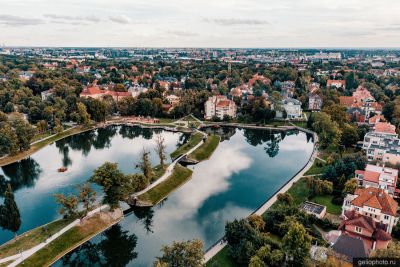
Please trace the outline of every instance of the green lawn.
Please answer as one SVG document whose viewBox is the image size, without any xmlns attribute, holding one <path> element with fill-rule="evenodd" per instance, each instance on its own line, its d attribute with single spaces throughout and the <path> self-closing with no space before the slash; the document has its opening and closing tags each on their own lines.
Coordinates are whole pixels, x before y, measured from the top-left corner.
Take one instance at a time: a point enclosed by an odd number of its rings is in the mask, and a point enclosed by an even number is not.
<svg viewBox="0 0 400 267">
<path fill-rule="evenodd" d="M 151 181 L 152 183 L 157 180 L 165 173 L 166 169 L 168 166 L 168 164 L 164 164 L 164 166 L 163 166 L 160 164 L 154 167 L 153 168 L 153 176 L 151 177 Z"/>
<path fill-rule="evenodd" d="M 308 198 L 310 194 L 309 190 L 307 186 L 306 180 L 305 178 L 301 178 L 300 180 L 293 184 L 291 188 L 288 191 L 288 193 L 290 193 L 294 199 L 294 203 L 297 205 L 299 205 L 304 202 Z"/>
<path fill-rule="evenodd" d="M 191 177 L 192 171 L 191 170 L 178 164 L 175 167 L 174 171 L 168 179 L 151 189 L 145 193 L 139 196 L 139 199 L 143 201 L 152 203 L 154 206 L 166 197 L 173 191 L 187 181 Z"/>
<path fill-rule="evenodd" d="M 325 163 L 322 161 L 316 158 L 312 166 L 311 167 L 304 175 L 311 175 L 324 173 L 323 172 L 325 166 Z"/>
<path fill-rule="evenodd" d="M 89 217 L 81 226 L 76 226 L 72 228 L 59 237 L 49 244 L 25 260 L 21 265 L 26 266 L 34 267 L 39 266 L 48 266 L 54 262 L 57 259 L 64 255 L 69 251 L 79 245 L 84 241 L 101 232 L 115 223 L 116 221 L 111 220 L 110 218 L 106 219 L 101 219 L 100 216 Z"/>
<path fill-rule="evenodd" d="M 203 136 L 201 133 L 197 132 L 190 136 L 190 138 L 187 143 L 186 143 L 181 146 L 176 150 L 170 154 L 171 158 L 175 158 L 185 153 L 194 147 L 202 140 Z"/>
<path fill-rule="evenodd" d="M 171 123 L 175 121 L 174 119 L 166 118 L 158 118 L 159 122 L 162 123 Z"/>
<path fill-rule="evenodd" d="M 17 240 L 14 240 L 7 244 L 0 246 L 0 259 L 5 257 L 10 256 L 17 254 L 21 250 L 26 250 L 35 246 L 39 244 L 45 240 L 51 235 L 57 232 L 73 221 L 74 220 L 68 219 L 61 219 L 47 224 L 47 232 L 45 232 L 43 226 L 41 226 L 20 235 Z"/>
<path fill-rule="evenodd" d="M 327 212 L 336 215 L 340 215 L 342 210 L 342 206 L 333 204 L 332 201 L 332 200 L 334 196 L 330 195 L 326 195 L 322 196 L 317 196 L 311 199 L 311 201 L 325 206 L 327 207 Z"/>
<path fill-rule="evenodd" d="M 217 147 L 220 141 L 220 136 L 216 135 L 209 135 L 207 139 L 204 144 L 203 144 L 197 149 L 189 155 L 189 157 L 195 160 L 200 161 L 207 159 L 210 157 Z"/>
<path fill-rule="evenodd" d="M 214 266 L 223 267 L 234 267 L 238 266 L 229 255 L 228 247 L 226 246 L 218 253 L 211 259 L 206 263 L 206 267 L 214 267 L 213 263 L 214 264 L 217 264 Z"/>
</svg>

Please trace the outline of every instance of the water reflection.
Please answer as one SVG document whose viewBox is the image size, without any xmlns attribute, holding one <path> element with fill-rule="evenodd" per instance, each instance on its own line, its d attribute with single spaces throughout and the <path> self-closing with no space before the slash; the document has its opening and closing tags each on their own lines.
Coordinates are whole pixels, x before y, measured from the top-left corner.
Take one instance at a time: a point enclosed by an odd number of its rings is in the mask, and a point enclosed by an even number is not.
<svg viewBox="0 0 400 267">
<path fill-rule="evenodd" d="M 153 228 L 153 222 L 154 212 L 153 208 L 146 207 L 140 208 L 142 207 L 134 207 L 133 209 L 133 213 L 134 213 L 138 220 L 138 221 L 142 223 L 147 234 L 148 233 L 153 233 L 152 226 Z"/>
<path fill-rule="evenodd" d="M 7 187 L 7 184 L 10 183 L 14 193 L 20 189 L 26 187 L 30 187 L 34 186 L 36 181 L 39 177 L 39 176 L 42 171 L 39 164 L 32 158 L 29 158 L 22 160 L 17 164 L 13 164 L 2 167 L 4 175 L 0 174 L 0 196 L 3 196 Z"/>
<path fill-rule="evenodd" d="M 62 258 L 61 265 L 76 267 L 85 266 L 107 266 L 120 267 L 125 266 L 134 259 L 137 258 L 138 254 L 135 250 L 137 243 L 137 237 L 133 234 L 129 234 L 128 231 L 123 231 L 120 225 L 119 224 L 112 226 L 112 227 L 101 234 L 101 240 L 99 243 L 87 242 L 68 254 Z"/>
</svg>

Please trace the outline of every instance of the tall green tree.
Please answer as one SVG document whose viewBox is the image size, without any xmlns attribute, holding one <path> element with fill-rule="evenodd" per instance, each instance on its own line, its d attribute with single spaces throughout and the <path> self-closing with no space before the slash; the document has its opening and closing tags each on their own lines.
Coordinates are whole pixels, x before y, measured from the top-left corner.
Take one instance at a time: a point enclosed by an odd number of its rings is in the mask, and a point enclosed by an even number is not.
<svg viewBox="0 0 400 267">
<path fill-rule="evenodd" d="M 312 238 L 307 232 L 303 225 L 298 222 L 294 222 L 290 227 L 288 232 L 283 238 L 283 242 L 282 247 L 286 255 L 286 259 L 289 266 L 304 266 L 304 260 L 308 257 L 311 246 L 311 242 Z"/>
<path fill-rule="evenodd" d="M 89 181 L 97 184 L 103 187 L 104 196 L 103 199 L 103 203 L 109 204 L 111 207 L 113 209 L 119 206 L 119 201 L 125 200 L 128 196 L 131 191 L 132 185 L 130 184 L 130 180 L 128 176 L 124 175 L 118 168 L 118 164 L 114 163 L 106 162 L 101 166 L 94 170 L 93 174 L 89 180 Z"/>
<path fill-rule="evenodd" d="M 78 195 L 79 202 L 81 202 L 82 203 L 85 210 L 85 216 L 86 216 L 88 212 L 93 206 L 96 200 L 96 193 L 90 185 L 89 183 L 85 183 L 79 187 L 79 197 Z"/>
<path fill-rule="evenodd" d="M 179 242 L 174 241 L 171 246 L 164 246 L 161 250 L 163 253 L 163 255 L 157 259 L 159 260 L 155 263 L 155 267 L 158 264 L 166 264 L 170 267 L 179 267 L 183 266 L 188 267 L 197 267 L 202 266 L 204 254 L 203 253 L 203 244 L 201 240 L 194 239 L 194 240 Z"/>
<path fill-rule="evenodd" d="M 78 208 L 79 200 L 77 196 L 73 195 L 66 196 L 63 194 L 55 194 L 54 197 L 55 197 L 58 204 L 62 206 L 61 207 L 58 212 L 66 218 L 73 218 L 77 216 L 78 214 Z"/>
<path fill-rule="evenodd" d="M 143 174 L 146 178 L 148 183 L 149 183 L 153 174 L 153 172 L 151 164 L 149 157 L 149 153 L 151 153 L 147 151 L 143 148 L 141 155 L 141 159 L 138 164 L 137 162 L 136 168 L 139 168 L 143 173 Z"/>
<path fill-rule="evenodd" d="M 8 184 L 4 197 L 4 205 L 0 207 L 0 226 L 5 229 L 11 231 L 15 234 L 15 236 L 21 225 L 21 220 L 19 210 L 14 198 L 14 195 L 10 184 Z"/>
<path fill-rule="evenodd" d="M 331 120 L 331 117 L 327 114 L 323 112 L 320 112 L 314 115 L 314 122 L 312 126 L 312 127 L 317 133 L 319 137 L 321 145 L 323 148 L 327 148 L 329 146 L 336 147 L 339 145 L 341 137 L 341 132 L 337 123 Z"/>
<path fill-rule="evenodd" d="M 22 119 L 21 118 L 17 118 L 11 122 L 11 124 L 15 131 L 15 133 L 17 137 L 18 142 L 17 143 L 20 151 L 28 150 L 30 148 L 30 144 L 32 139 L 33 138 L 35 133 L 35 129 L 28 123 Z"/>
</svg>

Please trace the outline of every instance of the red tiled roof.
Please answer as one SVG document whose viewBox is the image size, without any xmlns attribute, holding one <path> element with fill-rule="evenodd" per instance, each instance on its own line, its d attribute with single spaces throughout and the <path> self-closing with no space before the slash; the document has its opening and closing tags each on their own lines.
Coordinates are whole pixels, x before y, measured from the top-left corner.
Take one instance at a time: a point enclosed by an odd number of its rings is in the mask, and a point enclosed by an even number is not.
<svg viewBox="0 0 400 267">
<path fill-rule="evenodd" d="M 221 100 L 223 101 L 219 101 L 216 106 L 220 108 L 227 107 L 231 104 L 231 101 L 229 100 Z"/>
<path fill-rule="evenodd" d="M 361 207 L 365 205 L 373 208 L 380 209 L 382 213 L 394 216 L 396 216 L 398 205 L 396 201 L 382 189 L 370 187 L 366 188 L 357 188 L 354 194 L 358 196 L 351 202 L 355 206 Z"/>
<path fill-rule="evenodd" d="M 343 86 L 347 83 L 346 82 L 345 80 L 329 80 L 328 79 L 327 84 L 328 87 L 332 85 L 333 84 L 335 84 L 340 83 L 342 87 Z"/>
<path fill-rule="evenodd" d="M 388 133 L 392 134 L 396 134 L 396 127 L 393 125 L 389 123 L 385 122 L 380 122 L 376 124 L 375 123 L 374 131 L 377 132 Z"/>
<path fill-rule="evenodd" d="M 339 97 L 340 105 L 342 105 L 348 107 L 352 107 L 356 105 L 357 107 L 357 105 L 356 101 L 357 102 L 355 98 L 351 96 L 341 96 Z"/>
<path fill-rule="evenodd" d="M 92 87 L 87 87 L 86 90 L 85 88 L 81 94 L 86 95 L 87 95 L 104 94 L 105 92 L 106 91 L 100 90 L 98 86 L 90 86 Z"/>
<path fill-rule="evenodd" d="M 379 178 L 380 174 L 379 172 L 369 171 L 365 171 L 364 174 L 364 180 L 376 183 L 379 183 Z"/>
</svg>

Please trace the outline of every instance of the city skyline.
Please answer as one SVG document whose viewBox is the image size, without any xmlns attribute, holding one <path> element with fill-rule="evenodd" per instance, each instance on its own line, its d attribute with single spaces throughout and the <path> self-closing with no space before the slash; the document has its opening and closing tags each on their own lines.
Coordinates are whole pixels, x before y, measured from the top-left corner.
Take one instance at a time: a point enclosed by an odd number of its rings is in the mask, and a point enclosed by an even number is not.
<svg viewBox="0 0 400 267">
<path fill-rule="evenodd" d="M 361 48 L 389 48 L 398 47 L 399 40 L 400 20 L 396 14 L 400 7 L 400 2 L 392 0 L 380 1 L 379 6 L 375 2 L 355 0 L 321 1 L 302 0 L 298 1 L 288 0 L 278 2 L 253 0 L 244 2 L 236 0 L 212 1 L 184 1 L 174 0 L 166 2 L 162 1 L 133 1 L 118 0 L 111 3 L 107 1 L 58 1 L 57 6 L 49 0 L 2 1 L 0 15 L 0 43 L 9 46 L 80 47 L 154 47 L 265 48 L 285 47 L 290 48 L 303 48 L 307 47 L 320 48 L 344 48 L 348 47 Z"/>
</svg>

